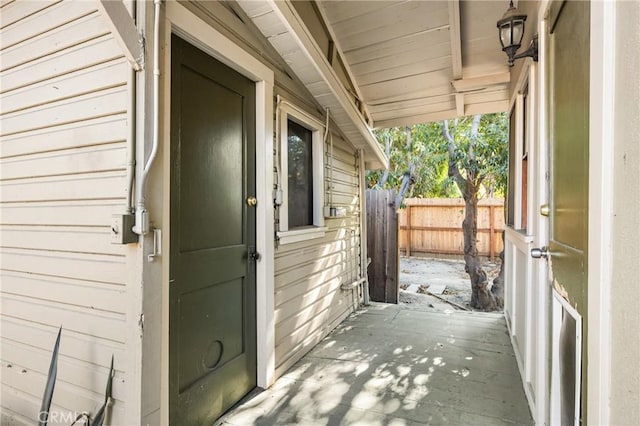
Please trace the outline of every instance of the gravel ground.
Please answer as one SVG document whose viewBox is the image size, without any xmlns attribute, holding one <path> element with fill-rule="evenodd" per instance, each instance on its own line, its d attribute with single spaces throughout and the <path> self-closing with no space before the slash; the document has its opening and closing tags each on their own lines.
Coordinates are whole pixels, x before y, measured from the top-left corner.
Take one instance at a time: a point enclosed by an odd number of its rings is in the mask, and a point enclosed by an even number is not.
<svg viewBox="0 0 640 426">
<path fill-rule="evenodd" d="M 444 290 L 439 296 L 447 300 L 471 310 L 469 306 L 471 294 L 471 286 L 468 274 L 464 270 L 465 266 L 463 260 L 455 260 L 413 257 L 400 257 L 400 302 L 408 308 L 414 306 L 423 308 L 427 307 L 442 311 L 459 309 L 454 306 L 424 292 L 431 288 L 434 293 Z M 487 261 L 483 266 L 488 275 L 490 284 L 499 272 L 499 264 Z"/>
</svg>

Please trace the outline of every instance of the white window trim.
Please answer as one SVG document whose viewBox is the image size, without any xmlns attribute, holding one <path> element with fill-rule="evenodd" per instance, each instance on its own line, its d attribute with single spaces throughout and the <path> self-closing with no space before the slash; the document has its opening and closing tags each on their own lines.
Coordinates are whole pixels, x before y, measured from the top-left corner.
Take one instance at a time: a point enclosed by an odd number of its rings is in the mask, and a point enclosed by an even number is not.
<svg viewBox="0 0 640 426">
<path fill-rule="evenodd" d="M 280 177 L 283 199 L 279 209 L 279 231 L 277 235 L 280 244 L 285 244 L 323 237 L 328 229 L 324 227 L 324 216 L 323 212 L 324 200 L 324 144 L 323 137 L 326 126 L 314 117 L 292 104 L 282 101 L 280 105 L 280 121 L 279 125 L 280 131 Z M 312 134 L 313 189 L 313 226 L 289 229 L 288 200 L 288 125 L 289 119 L 311 130 Z"/>
</svg>

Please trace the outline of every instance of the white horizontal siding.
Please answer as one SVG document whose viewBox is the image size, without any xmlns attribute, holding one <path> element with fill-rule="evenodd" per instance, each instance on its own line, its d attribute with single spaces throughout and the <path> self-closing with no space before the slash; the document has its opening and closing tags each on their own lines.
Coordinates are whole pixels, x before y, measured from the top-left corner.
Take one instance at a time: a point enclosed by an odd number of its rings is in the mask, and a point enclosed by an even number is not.
<svg viewBox="0 0 640 426">
<path fill-rule="evenodd" d="M 96 65 L 35 84 L 3 93 L 3 101 L 0 107 L 0 114 L 5 114 L 76 97 L 90 88 L 90 92 L 96 92 L 100 90 L 105 90 L 123 85 L 122 77 L 129 69 L 130 65 L 122 59 L 116 59 L 105 63 Z"/>
<path fill-rule="evenodd" d="M 121 49 L 109 34 L 108 34 L 89 41 L 75 45 L 35 59 L 21 66 L 17 66 L 1 72 L 0 89 L 2 93 L 17 89 L 41 81 L 46 74 L 45 80 L 67 74 L 77 70 L 82 70 L 107 61 L 121 58 Z"/>
<path fill-rule="evenodd" d="M 53 3 L 32 1 L 35 5 L 40 4 L 40 7 L 46 6 L 46 13 L 37 13 L 29 14 L 23 5 L 17 3 L 3 7 L 2 12 L 4 14 L 18 13 L 20 8 L 22 8 L 22 16 L 25 16 L 18 25 L 6 25 L 3 19 L 2 26 L 0 44 L 0 49 L 4 50 L 21 42 L 26 42 L 34 38 L 39 35 L 48 33 L 54 30 L 60 22 L 71 22 L 90 14 L 96 11 L 96 6 L 90 2 L 61 2 Z"/>
<path fill-rule="evenodd" d="M 58 226 L 71 226 L 79 231 L 88 226 L 97 227 L 107 227 L 111 224 L 104 218 L 110 218 L 112 214 L 122 211 L 122 200 L 70 200 L 43 202 L 3 203 L 0 220 L 3 225 Z"/>
<path fill-rule="evenodd" d="M 3 124 L 0 136 L 7 136 L 29 131 L 42 129 L 85 120 L 112 115 L 121 114 L 126 111 L 128 95 L 126 87 L 121 86 L 114 88 L 93 92 L 73 98 L 62 100 L 9 114 L 3 115 Z"/>
<path fill-rule="evenodd" d="M 358 296 L 351 291 L 342 290 L 341 285 L 356 281 L 360 275 L 359 182 L 355 153 L 343 140 L 334 137 L 333 157 L 331 159 L 329 146 L 325 146 L 325 202 L 329 204 L 329 189 L 331 193 L 332 205 L 346 207 L 348 216 L 341 218 L 325 219 L 325 225 L 328 229 L 324 237 L 291 244 L 277 246 L 275 261 L 275 339 L 276 375 L 280 375 L 323 338 L 353 310 Z"/>
<path fill-rule="evenodd" d="M 65 22 L 59 22 L 59 26 L 16 44 L 1 50 L 3 59 L 0 70 L 4 71 L 30 62 L 47 55 L 70 48 L 80 43 L 91 40 L 109 33 L 108 29 L 103 17 L 97 11 L 91 14 Z M 15 25 L 21 25 L 19 21 Z M 47 13 L 46 9 L 43 13 Z"/>
<path fill-rule="evenodd" d="M 125 246 L 110 244 L 110 228 L 106 226 L 102 227 L 84 227 L 80 228 L 71 226 L 55 226 L 47 225 L 38 227 L 19 225 L 0 225 L 0 233 L 2 233 L 2 247 L 9 248 L 21 248 L 34 250 L 54 251 L 93 254 L 103 254 L 115 256 L 125 256 Z"/>
<path fill-rule="evenodd" d="M 60 356 L 74 359 L 88 367 L 95 366 L 102 368 L 109 368 L 112 353 L 115 359 L 125 359 L 125 348 L 119 343 L 105 339 L 80 333 L 73 330 L 67 330 L 60 346 Z M 3 321 L 3 338 L 10 343 L 27 345 L 34 348 L 51 351 L 58 329 L 57 327 L 18 318 L 8 318 Z M 86 359 L 92 359 L 90 363 L 86 363 Z M 40 398 L 42 392 L 35 396 Z M 6 367 L 5 360 L 2 368 Z M 115 369 L 121 370 L 114 364 Z"/>
<path fill-rule="evenodd" d="M 67 253 L 59 251 L 33 250 L 2 248 L 2 270 L 21 272 L 26 272 L 48 276 L 65 277 L 95 282 L 124 285 L 124 280 L 126 267 L 124 258 L 116 256 L 89 254 Z"/>
<path fill-rule="evenodd" d="M 82 175 L 72 176 L 60 176 L 36 178 L 25 180 L 10 180 L 0 186 L 0 195 L 4 203 L 42 201 L 77 200 L 87 199 L 96 200 L 117 198 L 122 195 L 122 189 L 126 187 L 124 172 L 118 171 L 114 172 L 100 172 L 93 174 L 86 173 Z M 105 221 L 105 225 L 109 222 Z"/>
<path fill-rule="evenodd" d="M 126 157 L 126 146 L 124 142 L 117 142 L 94 146 L 50 152 L 0 160 L 0 179 L 4 181 L 42 177 L 61 176 L 75 174 L 91 173 L 122 170 L 125 166 L 122 159 Z"/>
<path fill-rule="evenodd" d="M 122 114 L 117 114 L 112 116 L 92 119 L 86 119 L 81 121 L 58 126 L 54 128 L 46 128 L 26 133 L 2 137 L 0 141 L 1 155 L 3 163 L 8 163 L 10 157 L 49 152 L 62 151 L 68 149 L 97 146 L 117 142 L 124 142 L 127 137 L 126 115 Z"/>
<path fill-rule="evenodd" d="M 16 271 L 3 271 L 0 277 L 3 282 L 3 293 L 9 295 L 33 295 L 39 299 L 97 311 L 125 314 L 122 298 L 126 290 L 123 286 L 100 282 L 95 282 L 67 277 L 60 277 Z"/>
<path fill-rule="evenodd" d="M 0 22 L 0 28 L 4 28 L 17 22 L 25 19 L 45 9 L 58 2 L 60 0 L 50 0 L 44 1 L 30 1 L 23 5 L 16 1 L 2 3 Z"/>
<path fill-rule="evenodd" d="M 131 279 L 130 257 L 136 252 L 129 247 L 110 244 L 111 214 L 124 212 L 128 188 L 126 180 L 127 142 L 130 132 L 127 115 L 130 104 L 130 89 L 127 85 L 131 70 L 93 1 L 2 1 L 0 11 L 0 206 L 0 266 L 1 388 L 0 415 L 2 424 L 32 424 L 36 422 L 56 333 L 62 327 L 58 376 L 53 401 L 53 410 L 65 413 L 86 411 L 94 414 L 102 402 L 112 354 L 116 371 L 110 425 L 138 423 L 131 415 L 141 397 L 131 386 L 138 381 L 131 336 L 136 334 L 138 317 L 131 314 L 131 296 L 137 291 Z"/>
</svg>

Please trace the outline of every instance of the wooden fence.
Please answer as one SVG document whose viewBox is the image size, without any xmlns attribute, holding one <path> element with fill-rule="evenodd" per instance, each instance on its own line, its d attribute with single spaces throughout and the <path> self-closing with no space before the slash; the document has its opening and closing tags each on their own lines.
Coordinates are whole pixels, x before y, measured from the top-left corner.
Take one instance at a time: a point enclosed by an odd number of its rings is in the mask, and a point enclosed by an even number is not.
<svg viewBox="0 0 640 426">
<path fill-rule="evenodd" d="M 394 208 L 395 190 L 366 190 L 367 225 L 367 248 L 368 256 L 371 260 L 368 269 L 368 276 L 370 297 L 372 301 L 391 303 L 398 303 L 399 291 L 399 260 L 398 237 L 398 215 Z"/>
<path fill-rule="evenodd" d="M 399 240 L 400 250 L 407 256 L 433 254 L 437 255 L 462 256 L 464 252 L 462 225 L 464 217 L 464 201 L 460 199 L 425 199 L 413 198 L 405 200 L 406 209 L 400 209 L 399 215 L 400 231 Z M 500 199 L 481 199 L 478 204 L 478 250 L 480 255 L 494 259 L 503 249 L 501 234 L 504 228 L 504 201 Z"/>
</svg>

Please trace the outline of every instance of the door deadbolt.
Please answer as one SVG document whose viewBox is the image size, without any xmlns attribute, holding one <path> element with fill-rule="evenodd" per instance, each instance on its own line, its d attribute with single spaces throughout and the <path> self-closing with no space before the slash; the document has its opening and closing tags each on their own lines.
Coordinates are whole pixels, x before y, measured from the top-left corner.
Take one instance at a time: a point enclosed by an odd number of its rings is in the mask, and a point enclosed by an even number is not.
<svg viewBox="0 0 640 426">
<path fill-rule="evenodd" d="M 246 201 L 249 206 L 253 207 L 257 205 L 257 199 L 255 197 L 251 196 L 252 197 L 248 197 Z"/>
<path fill-rule="evenodd" d="M 548 247 L 544 246 L 540 248 L 532 248 L 531 251 L 531 257 L 537 259 L 538 259 L 542 258 L 547 259 L 549 254 L 548 249 Z"/>
</svg>

